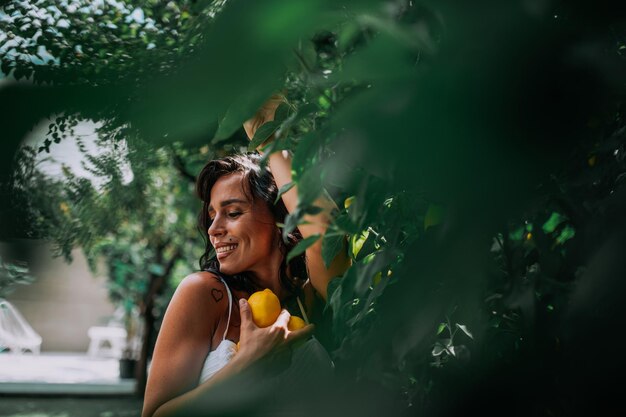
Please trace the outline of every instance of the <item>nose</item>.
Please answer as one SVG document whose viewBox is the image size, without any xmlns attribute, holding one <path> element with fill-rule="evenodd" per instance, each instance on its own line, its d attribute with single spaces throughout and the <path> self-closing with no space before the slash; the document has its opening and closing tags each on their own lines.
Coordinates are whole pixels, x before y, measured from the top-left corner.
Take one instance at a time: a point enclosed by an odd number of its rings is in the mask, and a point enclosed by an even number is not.
<svg viewBox="0 0 626 417">
<path fill-rule="evenodd" d="M 208 235 L 211 237 L 217 237 L 222 236 L 225 232 L 221 219 L 221 215 L 216 215 L 216 216 L 209 227 L 207 231 Z"/>
</svg>

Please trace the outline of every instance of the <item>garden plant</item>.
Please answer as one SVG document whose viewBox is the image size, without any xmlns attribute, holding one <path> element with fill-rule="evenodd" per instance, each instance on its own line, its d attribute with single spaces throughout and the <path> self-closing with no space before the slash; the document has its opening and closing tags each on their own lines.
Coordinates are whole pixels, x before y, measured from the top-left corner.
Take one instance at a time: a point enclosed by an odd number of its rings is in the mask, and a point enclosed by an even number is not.
<svg viewBox="0 0 626 417">
<path fill-rule="evenodd" d="M 345 274 L 331 281 L 319 336 L 336 364 L 336 381 L 297 398 L 304 412 L 358 415 L 455 415 L 471 413 L 555 416 L 596 413 L 601 404 L 618 407 L 625 358 L 616 339 L 624 312 L 621 296 L 626 272 L 626 128 L 624 117 L 626 74 L 626 16 L 618 2 L 564 1 L 448 1 L 381 0 L 341 1 L 64 0 L 8 1 L 0 5 L 0 113 L 3 117 L 0 170 L 3 200 L 0 216 L 2 241 L 46 237 L 68 261 L 73 248 L 82 247 L 94 266 L 101 256 L 107 261 L 112 299 L 129 306 L 139 306 L 145 327 L 138 392 L 142 393 L 146 365 L 164 308 L 178 281 L 196 267 L 203 245 L 195 224 L 200 202 L 193 195 L 194 178 L 206 160 L 264 146 L 265 154 L 283 149 L 293 154 L 293 179 L 300 192 L 298 207 L 281 226 L 285 235 L 294 230 L 321 193 L 327 193 L 339 206 L 327 234 L 302 241 L 289 255 L 293 257 L 320 238 L 326 262 L 345 249 L 353 262 Z M 77 124 L 87 120 L 98 123 L 98 155 L 93 155 L 83 146 L 86 164 L 98 183 L 66 171 L 63 178 L 50 178 L 38 170 L 37 159 L 63 141 L 80 141 L 73 132 Z M 283 97 L 274 120 L 263 125 L 249 144 L 241 125 L 274 93 Z M 49 129 L 36 148 L 20 146 L 30 129 L 44 123 Z M 125 179 L 121 167 L 130 165 L 132 180 Z"/>
</svg>

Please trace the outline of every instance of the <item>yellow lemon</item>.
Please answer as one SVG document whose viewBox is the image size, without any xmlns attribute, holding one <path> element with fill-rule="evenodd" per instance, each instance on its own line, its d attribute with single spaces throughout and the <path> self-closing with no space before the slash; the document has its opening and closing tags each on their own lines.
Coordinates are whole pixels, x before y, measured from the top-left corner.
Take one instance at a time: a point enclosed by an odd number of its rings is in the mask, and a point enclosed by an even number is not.
<svg viewBox="0 0 626 417">
<path fill-rule="evenodd" d="M 252 314 L 252 318 L 255 324 L 259 327 L 267 327 L 273 324 L 278 317 L 281 311 L 281 306 L 278 298 L 269 288 L 264 290 L 255 292 L 249 297 L 248 302 Z"/>
<path fill-rule="evenodd" d="M 291 331 L 297 330 L 302 328 L 306 326 L 306 325 L 305 321 L 301 318 L 297 316 L 291 316 L 288 323 L 288 330 Z"/>
</svg>

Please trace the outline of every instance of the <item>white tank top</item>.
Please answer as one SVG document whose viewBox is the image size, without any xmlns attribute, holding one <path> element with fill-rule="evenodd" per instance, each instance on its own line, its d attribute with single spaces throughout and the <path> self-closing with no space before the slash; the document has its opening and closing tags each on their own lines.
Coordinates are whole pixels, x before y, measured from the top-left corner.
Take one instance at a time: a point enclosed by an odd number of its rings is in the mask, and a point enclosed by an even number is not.
<svg viewBox="0 0 626 417">
<path fill-rule="evenodd" d="M 226 339 L 226 336 L 231 316 L 232 306 L 232 297 L 231 292 L 226 282 L 219 276 L 220 281 L 223 282 L 227 290 L 228 295 L 229 307 L 228 319 L 222 340 L 214 351 L 209 352 L 204 362 L 199 379 L 199 384 L 201 384 L 209 379 L 229 362 L 237 352 L 236 343 L 230 340 Z M 298 297 L 298 304 L 304 319 L 308 324 L 308 319 Z"/>
</svg>

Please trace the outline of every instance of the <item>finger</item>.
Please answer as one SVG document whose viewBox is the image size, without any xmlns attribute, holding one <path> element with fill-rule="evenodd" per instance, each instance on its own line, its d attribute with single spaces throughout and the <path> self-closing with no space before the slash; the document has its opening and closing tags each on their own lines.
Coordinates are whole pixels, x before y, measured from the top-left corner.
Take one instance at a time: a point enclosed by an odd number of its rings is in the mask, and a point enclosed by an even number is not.
<svg viewBox="0 0 626 417">
<path fill-rule="evenodd" d="M 286 339 L 290 343 L 297 340 L 301 339 L 306 338 L 312 334 L 315 328 L 315 324 L 310 324 L 300 329 L 292 331 L 289 332 Z"/>
<path fill-rule="evenodd" d="M 274 326 L 279 327 L 283 327 L 287 330 L 289 320 L 291 315 L 290 314 L 286 309 L 282 309 L 281 313 L 280 314 L 276 320 L 274 324 Z"/>
<path fill-rule="evenodd" d="M 247 327 L 254 326 L 254 322 L 253 322 L 250 308 L 248 303 L 246 299 L 242 298 L 239 301 L 240 312 L 241 322 L 241 328 Z"/>
</svg>

